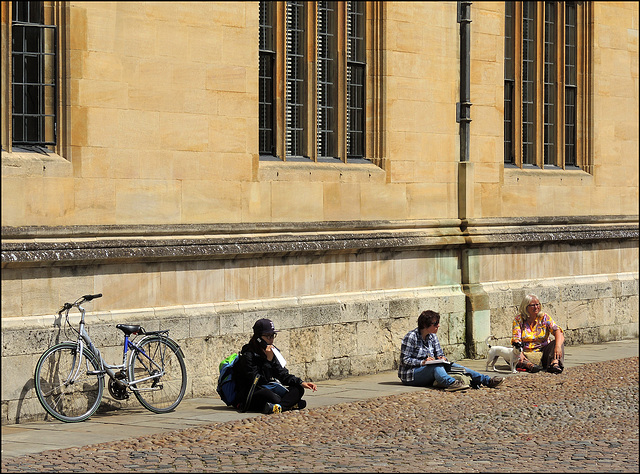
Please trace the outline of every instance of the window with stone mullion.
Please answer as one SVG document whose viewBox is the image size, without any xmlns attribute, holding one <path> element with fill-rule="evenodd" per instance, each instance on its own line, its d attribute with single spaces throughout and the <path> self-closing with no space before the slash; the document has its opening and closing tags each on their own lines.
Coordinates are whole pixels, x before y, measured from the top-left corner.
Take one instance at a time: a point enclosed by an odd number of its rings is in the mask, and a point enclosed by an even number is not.
<svg viewBox="0 0 640 474">
<path fill-rule="evenodd" d="M 535 126 L 536 113 L 535 94 L 536 70 L 535 66 L 536 52 L 536 39 L 535 30 L 536 2 L 522 2 L 523 17 L 522 24 L 522 164 L 536 165 L 535 146 L 536 131 Z"/>
</svg>

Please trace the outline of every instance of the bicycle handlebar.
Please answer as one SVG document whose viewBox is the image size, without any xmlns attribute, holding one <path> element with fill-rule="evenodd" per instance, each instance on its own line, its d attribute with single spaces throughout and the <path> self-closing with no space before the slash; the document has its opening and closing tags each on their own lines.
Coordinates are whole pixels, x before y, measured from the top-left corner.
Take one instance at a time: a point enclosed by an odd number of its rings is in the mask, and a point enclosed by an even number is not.
<svg viewBox="0 0 640 474">
<path fill-rule="evenodd" d="M 86 295 L 85 294 L 82 298 L 85 300 L 83 301 L 90 301 L 95 298 L 98 298 L 102 297 L 102 293 L 98 293 L 100 294 Z"/>
<path fill-rule="evenodd" d="M 100 294 L 90 294 L 84 295 L 73 303 L 65 303 L 58 313 L 60 314 L 65 311 L 67 311 L 73 307 L 78 306 L 86 301 L 90 301 L 96 298 L 99 298 L 103 296 L 102 293 L 98 293 Z"/>
</svg>

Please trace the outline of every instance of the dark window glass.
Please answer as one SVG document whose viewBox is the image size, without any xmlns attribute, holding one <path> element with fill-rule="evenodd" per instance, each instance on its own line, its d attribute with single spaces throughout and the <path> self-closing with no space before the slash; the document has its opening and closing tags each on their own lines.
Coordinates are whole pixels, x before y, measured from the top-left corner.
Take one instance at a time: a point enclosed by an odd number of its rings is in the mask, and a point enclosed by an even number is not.
<svg viewBox="0 0 640 474">
<path fill-rule="evenodd" d="M 287 87 L 286 94 L 286 156 L 303 156 L 303 141 L 305 109 L 303 97 L 304 87 L 304 32 L 305 28 L 304 15 L 304 2 L 296 1 L 287 1 L 286 6 L 286 83 Z"/>
<path fill-rule="evenodd" d="M 337 54 L 337 21 L 336 2 L 320 1 L 318 5 L 317 16 L 317 147 L 318 157 L 337 157 L 336 122 L 335 112 L 336 108 Z"/>
<path fill-rule="evenodd" d="M 57 95 L 56 84 L 56 26 L 44 25 L 44 9 L 43 2 L 13 2 L 12 35 L 12 106 L 13 144 L 39 146 L 56 145 L 56 99 Z"/>
<path fill-rule="evenodd" d="M 565 13 L 565 166 L 576 166 L 576 96 L 577 92 L 576 83 L 576 6 L 574 2 L 567 2 Z"/>
<path fill-rule="evenodd" d="M 261 1 L 259 7 L 259 20 L 260 24 L 259 31 L 259 154 L 264 155 L 270 155 L 275 156 L 275 135 L 274 82 L 275 51 L 274 46 L 274 3 L 269 1 Z"/>
<path fill-rule="evenodd" d="M 360 158 L 365 157 L 365 93 L 366 61 L 365 38 L 365 2 L 359 1 L 347 1 L 347 157 Z"/>
<path fill-rule="evenodd" d="M 523 20 L 522 29 L 523 33 L 522 54 L 522 158 L 523 164 L 535 164 L 535 79 L 535 59 L 536 53 L 535 16 L 536 2 L 528 2 L 523 2 Z"/>
<path fill-rule="evenodd" d="M 556 114 L 556 6 L 555 2 L 545 2 L 545 27 L 544 50 L 544 161 L 545 165 L 553 165 L 556 161 L 556 128 L 555 124 Z"/>
<path fill-rule="evenodd" d="M 506 2 L 505 7 L 505 49 L 504 72 L 504 163 L 513 164 L 515 161 L 513 145 L 513 129 L 514 125 L 513 118 L 513 98 L 515 81 L 514 68 L 514 2 Z"/>
</svg>

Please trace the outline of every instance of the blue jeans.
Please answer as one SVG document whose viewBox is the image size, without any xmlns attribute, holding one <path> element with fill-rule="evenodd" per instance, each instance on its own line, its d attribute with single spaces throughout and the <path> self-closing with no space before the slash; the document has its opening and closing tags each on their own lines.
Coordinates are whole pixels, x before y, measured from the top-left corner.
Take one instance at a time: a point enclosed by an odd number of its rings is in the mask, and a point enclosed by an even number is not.
<svg viewBox="0 0 640 474">
<path fill-rule="evenodd" d="M 435 380 L 436 381 L 443 386 L 447 386 L 453 383 L 455 379 L 447 374 L 445 367 L 445 364 L 430 364 L 414 369 L 414 380 L 409 382 L 405 382 L 405 384 L 415 386 L 431 386 Z M 490 377 L 467 368 L 453 362 L 452 367 L 463 367 L 472 380 L 471 384 L 473 387 L 477 387 L 481 385 L 488 385 Z"/>
</svg>

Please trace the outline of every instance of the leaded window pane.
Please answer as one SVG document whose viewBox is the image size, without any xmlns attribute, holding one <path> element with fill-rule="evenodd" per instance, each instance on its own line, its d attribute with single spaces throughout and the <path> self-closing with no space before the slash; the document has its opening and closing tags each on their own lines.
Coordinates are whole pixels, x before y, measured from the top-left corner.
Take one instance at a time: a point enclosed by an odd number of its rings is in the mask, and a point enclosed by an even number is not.
<svg viewBox="0 0 640 474">
<path fill-rule="evenodd" d="M 304 2 L 296 1 L 287 1 L 286 6 L 286 86 L 286 156 L 303 156 L 303 137 L 304 129 L 303 124 L 305 109 L 303 97 L 304 77 Z"/>
<path fill-rule="evenodd" d="M 365 38 L 365 3 L 360 1 L 348 1 L 347 6 L 347 157 L 360 158 L 365 156 L 365 96 L 365 82 L 366 74 L 365 69 L 366 61 Z"/>
<path fill-rule="evenodd" d="M 336 130 L 336 92 L 337 70 L 337 19 L 336 2 L 320 1 L 318 5 L 317 14 L 317 151 L 318 157 L 337 157 Z"/>
<path fill-rule="evenodd" d="M 522 160 L 524 164 L 535 164 L 535 79 L 535 56 L 536 52 L 535 43 L 536 39 L 535 30 L 535 2 L 523 2 L 523 22 L 522 26 L 523 32 L 522 58 Z"/>
<path fill-rule="evenodd" d="M 274 30 L 274 3 L 269 1 L 261 1 L 259 7 L 259 19 L 260 23 L 259 34 L 259 154 L 275 156 L 275 136 L 274 75 L 275 71 Z"/>
<path fill-rule="evenodd" d="M 57 30 L 55 26 L 43 24 L 44 12 L 43 2 L 13 2 L 12 35 L 12 117 L 13 133 L 12 140 L 14 145 L 46 146 L 56 144 L 56 103 L 57 97 L 56 72 Z"/>
<path fill-rule="evenodd" d="M 555 123 L 556 109 L 556 34 L 556 6 L 555 2 L 545 2 L 545 27 L 544 50 L 544 161 L 545 165 L 551 165 L 555 164 L 556 146 L 556 127 Z"/>
</svg>

